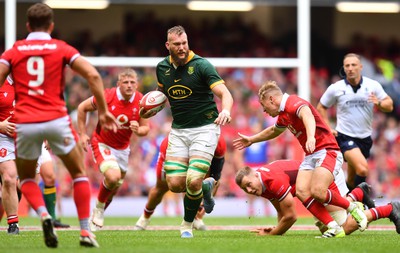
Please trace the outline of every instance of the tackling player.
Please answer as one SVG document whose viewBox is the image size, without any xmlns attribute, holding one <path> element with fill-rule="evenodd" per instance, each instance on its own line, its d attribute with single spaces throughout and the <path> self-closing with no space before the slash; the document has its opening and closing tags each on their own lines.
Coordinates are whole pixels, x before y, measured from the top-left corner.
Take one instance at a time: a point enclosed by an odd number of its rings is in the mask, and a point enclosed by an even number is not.
<svg viewBox="0 0 400 253">
<path fill-rule="evenodd" d="M 261 167 L 255 171 L 247 166 L 239 170 L 236 175 L 236 184 L 247 193 L 269 199 L 277 211 L 278 223 L 275 227 L 259 228 L 251 231 L 263 235 L 283 235 L 295 223 L 297 218 L 294 198 L 296 195 L 296 180 L 301 161 L 282 160 L 278 160 Z M 400 234 L 400 201 L 395 201 L 384 206 L 372 207 L 364 212 L 369 222 L 379 219 L 386 218 L 390 218 L 396 227 L 396 231 Z M 341 235 L 335 237 L 342 237 L 351 233 L 357 230 L 357 225 L 353 218 L 347 214 L 346 210 L 334 206 L 328 205 L 326 208 L 331 214 L 339 225 L 343 227 L 344 231 Z M 369 195 L 369 187 L 365 182 L 354 189 L 347 197 L 349 201 L 363 201 L 370 206 L 373 202 Z M 329 187 L 330 190 L 344 196 L 348 193 L 348 189 L 346 185 L 343 171 L 340 171 L 335 177 L 334 181 Z M 318 221 L 316 224 L 320 229 L 324 237 L 329 238 L 329 236 L 324 236 L 328 228 L 322 223 Z"/>
<path fill-rule="evenodd" d="M 297 196 L 309 211 L 329 228 L 323 236 L 330 237 L 340 236 L 344 233 L 343 230 L 325 209 L 323 204 L 328 204 L 337 206 L 342 208 L 348 210 L 358 223 L 360 231 L 364 231 L 367 225 L 367 218 L 361 209 L 354 203 L 350 202 L 339 194 L 327 188 L 333 182 L 335 174 L 339 173 L 342 169 L 343 158 L 337 143 L 329 128 L 325 123 L 315 108 L 308 102 L 295 95 L 284 94 L 275 81 L 268 81 L 261 86 L 258 94 L 260 103 L 264 111 L 272 117 L 278 117 L 275 124 L 251 136 L 247 136 L 239 133 L 239 138 L 233 141 L 234 147 L 240 150 L 245 148 L 257 142 L 269 140 L 275 138 L 281 134 L 287 129 L 295 136 L 305 152 L 305 158 L 300 167 L 296 182 L 297 192 Z"/>
</svg>

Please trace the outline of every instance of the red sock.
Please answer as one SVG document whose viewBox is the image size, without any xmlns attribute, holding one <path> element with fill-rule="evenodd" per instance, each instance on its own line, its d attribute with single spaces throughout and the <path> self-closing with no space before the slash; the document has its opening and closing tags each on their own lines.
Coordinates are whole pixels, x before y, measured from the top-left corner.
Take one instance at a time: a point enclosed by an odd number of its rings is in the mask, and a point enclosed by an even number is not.
<svg viewBox="0 0 400 253">
<path fill-rule="evenodd" d="M 21 182 L 21 191 L 24 196 L 33 209 L 37 212 L 38 208 L 43 206 L 44 207 L 45 207 L 45 203 L 43 199 L 42 193 L 39 187 L 36 182 L 32 179 L 26 179 Z"/>
<path fill-rule="evenodd" d="M 81 221 L 81 219 L 89 218 L 90 214 L 90 208 L 91 192 L 89 182 L 87 177 L 81 177 L 73 180 L 73 189 L 74 187 L 73 195 L 74 201 L 77 209 L 78 217 Z"/>
<path fill-rule="evenodd" d="M 390 213 L 392 212 L 393 208 L 391 204 L 388 204 L 384 206 L 380 206 L 373 208 L 371 208 L 370 211 L 372 215 L 372 219 L 375 220 L 383 218 L 385 218 L 389 217 Z"/>
<path fill-rule="evenodd" d="M 148 209 L 146 205 L 145 207 L 144 212 L 144 217 L 146 218 L 150 218 L 152 214 L 153 214 L 155 210 L 154 209 L 152 210 Z"/>
<path fill-rule="evenodd" d="M 100 187 L 98 195 L 98 201 L 101 203 L 106 203 L 109 198 L 113 192 L 113 191 L 106 188 L 105 184 L 104 180 Z"/>
<path fill-rule="evenodd" d="M 0 200 L 0 223 L 4 214 L 4 208 L 3 207 L 1 197 Z"/>
<path fill-rule="evenodd" d="M 357 201 L 362 202 L 364 193 L 363 192 L 361 188 L 357 187 L 358 188 L 354 188 L 348 195 L 355 201 Z"/>
<path fill-rule="evenodd" d="M 338 192 L 332 191 L 328 189 L 327 192 L 326 198 L 324 203 L 340 207 L 347 210 L 350 205 L 350 201 L 340 195 Z"/>
<path fill-rule="evenodd" d="M 117 188 L 113 190 L 112 193 L 108 198 L 105 204 L 104 210 L 106 210 L 111 203 L 115 194 L 117 193 L 118 189 L 119 188 Z"/>
<path fill-rule="evenodd" d="M 19 222 L 18 215 L 9 215 L 7 218 L 7 222 L 8 224 L 17 223 Z"/>
<path fill-rule="evenodd" d="M 312 214 L 324 224 L 326 225 L 332 221 L 334 221 L 334 220 L 324 206 L 319 202 L 314 199 L 314 198 L 311 197 L 307 199 L 303 204 Z"/>
</svg>

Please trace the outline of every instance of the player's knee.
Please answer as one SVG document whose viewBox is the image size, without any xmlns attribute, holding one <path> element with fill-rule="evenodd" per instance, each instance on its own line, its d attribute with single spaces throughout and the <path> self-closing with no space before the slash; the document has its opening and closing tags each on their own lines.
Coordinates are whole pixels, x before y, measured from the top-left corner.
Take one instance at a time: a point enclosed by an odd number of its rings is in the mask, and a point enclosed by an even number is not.
<svg viewBox="0 0 400 253">
<path fill-rule="evenodd" d="M 16 189 L 17 185 L 17 182 L 16 178 L 11 177 L 7 175 L 6 177 L 5 173 L 2 177 L 2 183 L 4 188 L 11 189 Z M 1 184 L 0 186 L 1 188 Z"/>
<path fill-rule="evenodd" d="M 356 173 L 358 176 L 367 177 L 368 175 L 368 167 L 364 166 L 360 166 L 362 167 L 357 168 Z"/>
<path fill-rule="evenodd" d="M 296 196 L 299 200 L 303 202 L 307 200 L 310 196 L 310 192 L 308 190 L 301 188 L 296 188 Z"/>
<path fill-rule="evenodd" d="M 170 190 L 175 193 L 180 193 L 185 191 L 186 189 L 186 182 L 184 177 L 168 177 L 167 175 L 167 182 L 169 190 Z"/>
<path fill-rule="evenodd" d="M 198 192 L 202 189 L 202 178 L 200 177 L 196 178 L 192 178 L 189 180 L 187 180 L 187 190 L 189 193 L 194 194 Z"/>
<path fill-rule="evenodd" d="M 320 186 L 313 186 L 311 189 L 311 196 L 315 199 L 320 202 L 324 202 L 326 197 L 326 189 Z"/>
</svg>

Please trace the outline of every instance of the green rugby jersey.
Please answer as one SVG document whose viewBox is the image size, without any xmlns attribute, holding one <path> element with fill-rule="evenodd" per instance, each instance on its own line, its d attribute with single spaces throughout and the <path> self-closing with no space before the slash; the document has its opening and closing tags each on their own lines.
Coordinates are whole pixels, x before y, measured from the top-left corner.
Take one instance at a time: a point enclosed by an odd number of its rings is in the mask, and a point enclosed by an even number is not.
<svg viewBox="0 0 400 253">
<path fill-rule="evenodd" d="M 157 65 L 156 71 L 158 82 L 159 90 L 163 91 L 168 98 L 171 108 L 173 119 L 172 128 L 189 128 L 198 127 L 213 123 L 218 116 L 218 112 L 216 104 L 214 100 L 214 95 L 211 90 L 215 86 L 224 82 L 217 72 L 214 66 L 207 60 L 197 55 L 192 51 L 190 51 L 187 63 L 183 66 L 174 67 L 172 63 L 172 59 L 169 55 Z"/>
</svg>

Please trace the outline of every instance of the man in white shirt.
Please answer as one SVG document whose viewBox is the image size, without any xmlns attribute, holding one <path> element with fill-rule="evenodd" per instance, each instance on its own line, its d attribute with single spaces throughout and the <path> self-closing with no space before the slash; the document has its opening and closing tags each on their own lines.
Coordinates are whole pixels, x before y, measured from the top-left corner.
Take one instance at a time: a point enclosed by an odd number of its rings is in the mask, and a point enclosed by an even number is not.
<svg viewBox="0 0 400 253">
<path fill-rule="evenodd" d="M 391 112 L 393 109 L 393 102 L 383 89 L 381 84 L 376 81 L 362 75 L 361 72 L 363 68 L 361 61 L 361 56 L 353 53 L 350 53 L 344 56 L 343 67 L 345 74 L 345 78 L 329 86 L 321 98 L 317 109 L 325 120 L 329 125 L 328 109 L 336 104 L 336 115 L 337 121 L 336 128 L 332 130 L 348 165 L 348 171 L 347 184 L 350 189 L 365 181 L 368 174 L 368 166 L 367 159 L 370 155 L 370 150 L 372 146 L 372 122 L 374 107 L 383 112 Z"/>
</svg>

